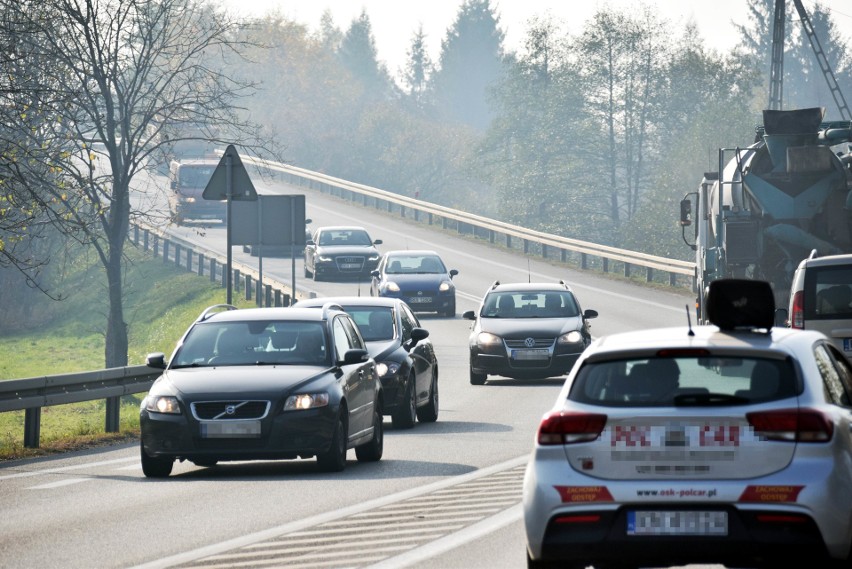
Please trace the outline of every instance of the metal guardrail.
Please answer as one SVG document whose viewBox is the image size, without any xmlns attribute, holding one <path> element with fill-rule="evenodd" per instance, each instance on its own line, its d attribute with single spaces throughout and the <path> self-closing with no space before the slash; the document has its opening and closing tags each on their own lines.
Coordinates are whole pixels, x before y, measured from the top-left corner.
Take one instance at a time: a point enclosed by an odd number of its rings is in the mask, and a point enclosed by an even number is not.
<svg viewBox="0 0 852 569">
<path fill-rule="evenodd" d="M 604 272 L 609 272 L 609 261 L 622 263 L 625 276 L 630 276 L 632 267 L 643 267 L 646 271 L 646 281 L 653 281 L 654 271 L 669 273 L 669 286 L 678 286 L 678 276 L 689 278 L 685 281 L 691 285 L 695 274 L 695 263 L 662 257 L 554 235 L 513 225 L 502 221 L 460 211 L 368 186 L 351 182 L 320 173 L 280 163 L 252 157 L 242 158 L 242 163 L 284 174 L 287 182 L 295 186 L 306 187 L 369 206 L 371 201 L 376 209 L 384 207 L 389 211 L 393 211 L 395 207 L 404 218 L 409 210 L 417 222 L 423 214 L 431 226 L 438 218 L 446 229 L 449 222 L 455 222 L 460 233 L 464 233 L 466 228 L 471 228 L 474 234 L 480 233 L 494 244 L 498 235 L 504 236 L 506 247 L 512 248 L 514 239 L 521 240 L 525 254 L 530 253 L 531 245 L 537 246 L 543 258 L 548 258 L 552 250 L 558 252 L 561 261 L 566 262 L 570 253 L 579 255 L 581 268 L 586 269 L 590 267 L 590 257 L 599 259 Z"/>
<path fill-rule="evenodd" d="M 121 396 L 147 391 L 163 370 L 144 365 L 104 369 L 104 370 L 10 380 L 0 382 L 0 412 L 21 410 L 25 410 L 24 445 L 29 448 L 37 448 L 39 444 L 41 411 L 42 407 L 102 399 L 107 400 L 105 426 L 107 432 L 117 432 L 119 428 L 119 400 Z"/>
<path fill-rule="evenodd" d="M 508 248 L 513 248 L 513 239 L 521 240 L 525 254 L 530 252 L 532 246 L 537 246 L 542 256 L 547 259 L 551 249 L 559 252 L 561 261 L 566 262 L 569 253 L 580 254 L 580 268 L 589 269 L 589 256 L 600 259 L 603 271 L 608 273 L 610 261 L 623 263 L 625 276 L 630 276 L 631 266 L 645 267 L 647 280 L 651 281 L 655 270 L 668 273 L 670 286 L 677 286 L 677 276 L 693 278 L 695 264 L 548 234 L 400 195 L 292 166 L 249 157 L 242 162 L 284 174 L 288 183 L 359 202 L 364 206 L 384 207 L 389 212 L 396 210 L 404 217 L 411 211 L 416 222 L 424 215 L 430 225 L 440 220 L 446 230 L 452 222 L 462 234 L 467 228 L 478 237 L 483 234 L 494 244 L 498 235 L 502 235 Z M 130 366 L 88 372 L 0 381 L 0 412 L 25 410 L 24 446 L 36 449 L 39 445 L 41 408 L 47 406 L 101 399 L 106 399 L 106 432 L 117 432 L 119 427 L 119 400 L 121 396 L 147 391 L 162 371 L 146 366 Z M 169 262 L 204 276 L 205 270 L 212 281 L 226 282 L 226 264 L 218 253 L 170 235 L 161 230 L 135 223 L 131 226 L 129 238 L 132 242 Z M 232 262 L 237 290 L 242 282 L 246 300 L 264 298 L 266 306 L 287 306 L 295 293 L 286 285 L 265 277 L 261 283 L 254 268 Z"/>
</svg>

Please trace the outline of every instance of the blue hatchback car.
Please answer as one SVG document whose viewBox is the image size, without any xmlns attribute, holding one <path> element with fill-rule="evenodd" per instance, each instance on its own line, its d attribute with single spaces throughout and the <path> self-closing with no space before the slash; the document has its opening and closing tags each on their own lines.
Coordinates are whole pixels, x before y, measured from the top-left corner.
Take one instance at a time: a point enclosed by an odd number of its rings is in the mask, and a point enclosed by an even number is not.
<svg viewBox="0 0 852 569">
<path fill-rule="evenodd" d="M 399 250 L 385 253 L 379 263 L 376 270 L 372 271 L 371 296 L 399 298 L 406 302 L 414 312 L 435 312 L 450 317 L 455 316 L 456 308 L 454 278 L 459 272 L 455 269 L 448 270 L 441 258 L 434 250 Z"/>
</svg>

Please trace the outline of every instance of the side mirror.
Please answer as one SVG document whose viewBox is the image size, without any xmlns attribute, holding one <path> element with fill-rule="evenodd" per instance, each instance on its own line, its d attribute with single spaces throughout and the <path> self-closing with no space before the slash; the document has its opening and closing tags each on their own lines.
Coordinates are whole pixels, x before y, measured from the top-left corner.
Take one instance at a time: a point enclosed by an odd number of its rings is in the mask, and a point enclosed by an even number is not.
<svg viewBox="0 0 852 569">
<path fill-rule="evenodd" d="M 584 319 L 591 319 L 595 318 L 599 315 L 597 311 L 592 309 L 588 309 L 584 311 L 583 315 Z"/>
<path fill-rule="evenodd" d="M 377 270 L 372 270 L 370 273 L 371 276 L 375 278 L 379 278 L 380 276 L 380 272 Z"/>
<path fill-rule="evenodd" d="M 471 310 L 463 312 L 462 314 L 462 318 L 465 319 L 472 320 L 476 320 L 476 316 L 475 311 Z"/>
<path fill-rule="evenodd" d="M 687 199 L 683 199 L 680 203 L 680 226 L 685 227 L 692 225 L 692 204 L 691 200 Z"/>
<path fill-rule="evenodd" d="M 376 240 L 374 240 L 373 243 L 375 245 L 380 245 L 384 242 L 382 240 L 378 239 Z"/>
<path fill-rule="evenodd" d="M 402 347 L 408 352 L 412 349 L 422 340 L 429 336 L 428 330 L 418 327 L 414 327 L 411 332 L 411 336 L 408 340 L 404 342 Z"/>
<path fill-rule="evenodd" d="M 366 362 L 368 359 L 368 354 L 367 350 L 363 349 L 350 349 L 345 352 L 342 364 L 346 365 Z"/>
<path fill-rule="evenodd" d="M 459 271 L 455 269 L 451 269 L 449 272 L 450 277 L 452 278 L 458 275 L 459 273 Z"/>
<path fill-rule="evenodd" d="M 146 358 L 146 366 L 159 369 L 165 369 L 166 367 L 165 357 L 164 353 L 158 352 L 148 354 Z"/>
<path fill-rule="evenodd" d="M 305 244 L 308 245 L 312 246 L 316 244 L 315 243 L 312 238 L 311 240 L 310 238 L 306 240 Z"/>
</svg>

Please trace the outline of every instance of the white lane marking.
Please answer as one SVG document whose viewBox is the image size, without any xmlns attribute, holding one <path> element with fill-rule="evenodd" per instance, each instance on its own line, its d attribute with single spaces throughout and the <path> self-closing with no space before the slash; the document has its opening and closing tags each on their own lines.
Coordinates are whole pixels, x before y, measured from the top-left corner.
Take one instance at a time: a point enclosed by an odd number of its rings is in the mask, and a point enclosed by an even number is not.
<svg viewBox="0 0 852 569">
<path fill-rule="evenodd" d="M 131 464 L 131 465 L 118 468 L 114 469 L 117 471 L 137 471 L 141 470 L 142 466 L 141 467 L 141 462 L 137 462 L 136 464 Z"/>
<path fill-rule="evenodd" d="M 171 567 L 215 555 L 318 525 L 411 498 L 426 494 L 499 472 L 511 469 L 528 462 L 530 455 L 525 455 L 463 475 L 452 477 L 429 484 L 333 511 L 324 513 L 215 544 L 164 558 L 130 568 L 131 569 L 159 569 Z"/>
<path fill-rule="evenodd" d="M 506 526 L 521 520 L 523 516 L 522 504 L 518 504 L 466 528 L 424 545 L 410 550 L 403 554 L 386 559 L 376 564 L 371 565 L 366 569 L 397 569 L 410 566 L 429 558 L 445 553 L 492 533 Z"/>
<path fill-rule="evenodd" d="M 651 301 L 637 299 L 632 296 L 612 292 L 593 286 L 571 283 L 571 287 L 575 289 L 583 289 L 636 303 L 668 310 L 679 313 L 683 311 L 682 307 L 676 307 Z M 461 255 L 476 261 L 479 264 L 486 263 L 498 268 L 512 270 L 522 271 L 523 269 L 516 266 L 504 264 L 475 255 L 466 253 L 455 249 L 451 252 L 456 255 Z M 384 229 L 383 231 L 406 239 L 430 245 L 430 248 L 436 248 L 434 244 L 427 240 L 411 237 L 410 235 L 390 230 Z M 359 223 L 363 221 L 355 217 L 341 214 L 336 210 L 329 209 L 321 207 L 313 206 L 316 209 Z M 544 279 L 553 279 L 552 275 L 547 275 L 530 271 L 529 270 L 528 275 Z M 482 297 L 473 297 L 469 297 L 478 302 Z M 457 295 L 461 293 L 457 289 Z"/>
<path fill-rule="evenodd" d="M 61 473 L 89 468 L 132 462 L 139 462 L 139 456 L 134 457 L 87 463 L 71 466 L 62 467 L 14 473 L 15 474 L 0 475 L 0 481 L 11 479 Z"/>
<path fill-rule="evenodd" d="M 94 478 L 70 478 L 27 488 L 31 490 L 52 489 L 66 486 L 82 482 L 94 480 Z"/>
</svg>

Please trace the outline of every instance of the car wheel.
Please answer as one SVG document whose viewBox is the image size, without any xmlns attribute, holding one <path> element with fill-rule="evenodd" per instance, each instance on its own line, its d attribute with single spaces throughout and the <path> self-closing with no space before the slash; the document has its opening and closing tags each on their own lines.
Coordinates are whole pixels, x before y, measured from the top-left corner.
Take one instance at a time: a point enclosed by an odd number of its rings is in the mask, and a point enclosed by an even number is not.
<svg viewBox="0 0 852 569">
<path fill-rule="evenodd" d="M 380 408 L 377 404 L 373 414 L 373 422 L 374 430 L 373 437 L 370 442 L 355 448 L 356 457 L 358 461 L 365 462 L 375 462 L 381 459 L 383 452 L 383 416 Z"/>
<path fill-rule="evenodd" d="M 416 419 L 416 401 L 415 378 L 412 374 L 406 384 L 403 398 L 402 405 L 398 406 L 392 415 L 392 423 L 395 429 L 409 429 L 414 426 Z"/>
<path fill-rule="evenodd" d="M 483 374 L 475 373 L 471 368 L 470 373 L 470 385 L 484 385 L 487 378 L 487 374 Z"/>
<path fill-rule="evenodd" d="M 346 423 L 343 418 L 342 414 L 346 412 L 345 408 L 341 408 L 341 417 L 339 417 L 332 438 L 331 445 L 327 452 L 317 455 L 317 461 L 321 470 L 328 472 L 339 472 L 344 470 L 346 464 L 347 444 L 347 432 Z"/>
<path fill-rule="evenodd" d="M 433 367 L 432 382 L 431 382 L 429 399 L 426 405 L 417 409 L 417 417 L 420 422 L 434 422 L 438 419 L 439 407 L 438 372 L 437 367 Z"/>
<path fill-rule="evenodd" d="M 312 277 L 312 273 L 308 270 L 307 263 L 305 263 L 304 268 L 304 276 L 305 278 L 309 278 Z"/>
<path fill-rule="evenodd" d="M 164 478 L 169 476 L 173 467 L 173 459 L 169 458 L 152 457 L 145 451 L 144 446 L 140 443 L 141 464 L 144 475 L 150 478 Z"/>
</svg>

